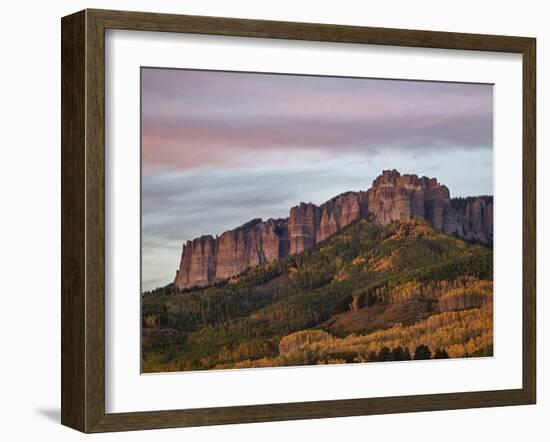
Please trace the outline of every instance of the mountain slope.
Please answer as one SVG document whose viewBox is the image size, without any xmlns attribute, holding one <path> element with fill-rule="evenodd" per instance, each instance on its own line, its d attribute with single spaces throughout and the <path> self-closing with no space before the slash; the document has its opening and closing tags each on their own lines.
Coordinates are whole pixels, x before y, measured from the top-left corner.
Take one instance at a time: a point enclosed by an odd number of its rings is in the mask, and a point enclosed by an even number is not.
<svg viewBox="0 0 550 442">
<path fill-rule="evenodd" d="M 419 346 L 419 337 L 454 356 L 492 353 L 492 250 L 442 233 L 425 220 L 414 218 L 383 226 L 371 219 L 358 220 L 309 250 L 258 266 L 211 287 L 163 296 L 145 295 L 142 302 L 143 328 L 143 368 L 145 372 L 190 370 L 250 366 L 266 366 L 375 360 L 385 344 Z M 447 324 L 441 329 L 449 331 L 448 339 L 432 327 L 440 323 Z M 393 328 L 399 329 L 399 339 L 386 336 Z M 465 329 L 472 329 L 473 336 L 469 336 Z"/>
</svg>

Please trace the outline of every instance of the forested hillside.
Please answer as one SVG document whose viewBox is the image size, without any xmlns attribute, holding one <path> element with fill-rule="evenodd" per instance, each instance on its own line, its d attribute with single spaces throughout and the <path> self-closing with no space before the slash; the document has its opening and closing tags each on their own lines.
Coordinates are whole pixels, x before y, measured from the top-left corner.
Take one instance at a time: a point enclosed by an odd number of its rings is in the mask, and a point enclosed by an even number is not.
<svg viewBox="0 0 550 442">
<path fill-rule="evenodd" d="M 206 288 L 191 288 L 177 291 L 172 285 L 142 295 L 142 370 L 148 372 L 380 361 L 492 355 L 492 288 L 493 254 L 490 248 L 468 243 L 435 229 L 425 220 L 414 218 L 382 226 L 369 219 L 359 220 L 307 251 L 254 267 L 244 273 Z"/>
</svg>

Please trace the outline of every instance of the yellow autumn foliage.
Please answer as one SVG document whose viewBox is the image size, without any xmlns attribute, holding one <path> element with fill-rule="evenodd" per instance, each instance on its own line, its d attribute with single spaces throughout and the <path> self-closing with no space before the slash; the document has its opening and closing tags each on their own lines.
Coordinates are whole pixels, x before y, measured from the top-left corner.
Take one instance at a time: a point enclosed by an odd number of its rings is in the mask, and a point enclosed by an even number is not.
<svg viewBox="0 0 550 442">
<path fill-rule="evenodd" d="M 477 281 L 473 283 L 462 287 L 452 289 L 442 294 L 438 300 L 440 311 L 461 310 L 479 307 L 487 303 L 492 302 L 493 290 L 493 285 L 492 281 Z"/>
<path fill-rule="evenodd" d="M 279 354 L 287 354 L 301 349 L 309 345 L 327 340 L 332 338 L 330 334 L 321 330 L 304 330 L 282 337 L 279 343 Z"/>
<path fill-rule="evenodd" d="M 307 345 L 301 349 L 308 348 L 326 353 L 354 352 L 366 355 L 372 351 L 378 352 L 384 346 L 391 348 L 400 346 L 407 347 L 412 351 L 421 344 L 426 345 L 433 350 L 438 348 L 446 350 L 450 357 L 459 358 L 491 346 L 493 342 L 493 324 L 492 303 L 485 305 L 481 308 L 461 311 L 450 311 L 430 316 L 425 320 L 410 326 L 397 325 L 389 329 L 378 331 L 364 335 L 327 339 Z"/>
</svg>

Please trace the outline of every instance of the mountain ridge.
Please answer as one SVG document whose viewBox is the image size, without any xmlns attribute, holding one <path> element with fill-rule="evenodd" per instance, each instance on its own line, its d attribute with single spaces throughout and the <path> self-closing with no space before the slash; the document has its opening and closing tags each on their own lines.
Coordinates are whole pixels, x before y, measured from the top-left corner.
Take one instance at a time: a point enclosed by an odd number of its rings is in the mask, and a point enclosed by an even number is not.
<svg viewBox="0 0 550 442">
<path fill-rule="evenodd" d="M 176 289 L 184 289 L 197 286 L 205 286 L 237 275 L 252 267 L 306 251 L 335 234 L 353 222 L 371 216 L 375 221 L 384 226 L 392 222 L 418 217 L 426 220 L 442 232 L 485 245 L 492 245 L 493 237 L 493 197 L 470 197 L 454 199 L 460 201 L 454 205 L 447 187 L 439 183 L 437 179 L 413 174 L 400 174 L 396 169 L 383 171 L 374 181 L 367 191 L 348 191 L 338 195 L 318 206 L 312 203 L 301 203 L 291 208 L 288 218 L 262 220 L 256 218 L 236 228 L 215 236 L 205 235 L 183 244 L 179 267 L 173 282 Z"/>
</svg>

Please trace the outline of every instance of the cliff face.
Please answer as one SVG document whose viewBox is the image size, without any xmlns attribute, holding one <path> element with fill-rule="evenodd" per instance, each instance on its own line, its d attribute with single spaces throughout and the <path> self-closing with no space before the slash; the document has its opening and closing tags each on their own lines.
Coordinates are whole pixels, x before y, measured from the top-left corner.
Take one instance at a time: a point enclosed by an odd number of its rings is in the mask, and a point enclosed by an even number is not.
<svg viewBox="0 0 550 442">
<path fill-rule="evenodd" d="M 367 203 L 368 211 L 374 215 L 377 221 L 384 225 L 414 216 L 423 218 L 430 222 L 433 226 L 447 234 L 459 236 L 467 240 L 487 245 L 492 244 L 493 240 L 493 204 L 492 197 L 474 197 L 451 199 L 449 190 L 445 185 L 441 185 L 435 178 L 419 177 L 415 175 L 402 175 L 396 170 L 382 172 L 384 173 L 374 180 L 371 188 L 367 192 Z"/>
<path fill-rule="evenodd" d="M 332 199 L 319 206 L 309 203 L 307 204 L 303 203 L 292 208 L 288 220 L 288 227 L 290 243 L 290 254 L 294 254 L 299 253 L 312 247 L 319 242 L 324 240 L 333 235 L 352 222 L 366 216 L 368 212 L 367 209 L 367 192 L 348 192 Z"/>
<path fill-rule="evenodd" d="M 448 234 L 455 234 L 466 239 L 484 244 L 493 244 L 493 207 L 492 198 L 471 198 L 451 200 L 449 190 L 446 186 L 439 184 L 435 178 L 419 177 L 415 175 L 402 175 L 394 170 L 384 172 L 374 180 L 371 188 L 367 191 L 343 193 L 319 206 L 311 203 L 301 203 L 290 210 L 289 217 L 285 219 L 253 220 L 236 229 L 227 231 L 216 237 L 207 235 L 185 243 L 174 283 L 178 289 L 207 285 L 241 273 L 248 268 L 307 250 L 338 232 L 347 225 L 370 214 L 382 225 L 416 216 L 424 218 L 437 228 Z"/>
<path fill-rule="evenodd" d="M 458 235 L 468 240 L 478 242 L 482 244 L 493 244 L 493 201 L 492 197 L 482 197 L 474 198 L 470 197 L 465 199 L 458 199 L 463 204 L 455 204 L 459 219 L 459 228 Z"/>
<path fill-rule="evenodd" d="M 452 207 L 449 190 L 446 186 L 439 184 L 435 178 L 419 177 L 415 175 L 405 175 L 401 176 L 399 172 L 394 171 L 384 171 L 382 175 L 375 179 L 371 188 L 367 191 L 368 199 L 368 209 L 382 225 L 386 225 L 393 221 L 405 219 L 415 216 L 424 218 L 436 228 L 448 233 L 454 233 L 458 228 L 458 215 Z"/>
<path fill-rule="evenodd" d="M 236 275 L 253 266 L 274 260 L 289 254 L 289 243 L 287 227 L 287 220 L 276 220 L 270 219 L 265 222 L 259 220 L 254 220 L 239 228 L 225 232 L 219 236 L 215 237 L 209 235 L 198 238 L 192 241 L 187 241 L 183 247 L 180 264 L 174 282 L 177 288 L 184 288 L 205 285 Z"/>
</svg>

